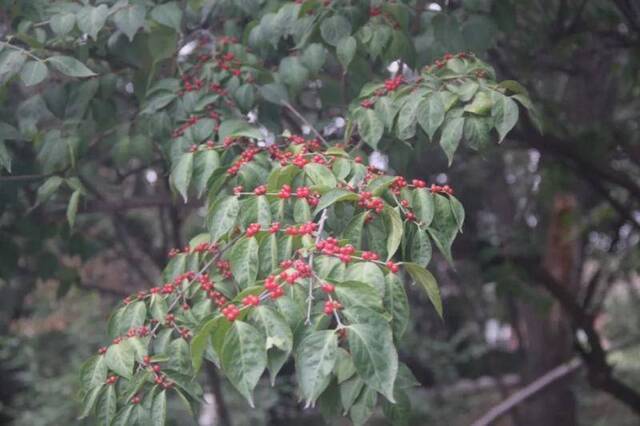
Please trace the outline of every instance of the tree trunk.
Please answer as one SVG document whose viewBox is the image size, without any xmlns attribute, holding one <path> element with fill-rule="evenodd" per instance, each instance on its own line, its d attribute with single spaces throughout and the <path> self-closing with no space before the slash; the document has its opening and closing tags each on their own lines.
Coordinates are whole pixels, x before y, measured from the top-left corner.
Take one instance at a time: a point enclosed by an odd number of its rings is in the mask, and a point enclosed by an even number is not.
<svg viewBox="0 0 640 426">
<path fill-rule="evenodd" d="M 554 300 L 546 309 L 531 303 L 522 302 L 520 327 L 526 359 L 523 375 L 525 382 L 531 382 L 546 372 L 570 360 L 573 355 L 572 344 L 573 340 L 571 324 L 558 302 Z M 577 244 L 573 218 L 576 206 L 575 197 L 565 194 L 556 194 L 548 226 L 546 249 L 543 266 L 556 280 L 566 286 L 569 292 L 575 294 L 578 286 L 576 276 Z M 526 405 L 522 418 L 525 426 L 571 426 L 577 424 L 575 397 L 571 388 L 571 377 L 559 381 Z M 540 293 L 545 293 L 541 288 Z"/>
</svg>

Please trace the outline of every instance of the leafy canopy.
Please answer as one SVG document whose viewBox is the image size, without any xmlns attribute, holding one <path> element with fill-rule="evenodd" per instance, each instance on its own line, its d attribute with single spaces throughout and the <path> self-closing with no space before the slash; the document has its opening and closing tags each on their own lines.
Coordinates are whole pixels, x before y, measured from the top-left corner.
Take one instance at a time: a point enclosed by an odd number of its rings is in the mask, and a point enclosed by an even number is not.
<svg viewBox="0 0 640 426">
<path fill-rule="evenodd" d="M 82 201 L 97 196 L 79 175 L 89 168 L 104 141 L 116 136 L 111 153 L 117 163 L 155 151 L 170 168 L 169 182 L 179 202 L 202 199 L 208 209 L 201 230 L 185 248 L 173 250 L 160 285 L 126 298 L 109 319 L 108 330 L 113 341 L 85 363 L 81 373 L 84 416 L 94 414 L 99 424 L 165 424 L 167 396 L 176 393 L 194 412 L 203 395 L 196 378 L 203 362 L 212 362 L 252 406 L 253 391 L 266 370 L 273 381 L 289 358 L 295 363 L 299 397 L 308 406 L 320 405 L 323 413 L 347 414 L 355 424 L 363 424 L 380 398 L 389 417 L 400 423 L 409 411 L 407 393 L 415 381 L 398 358 L 396 346 L 410 321 L 406 284 L 419 284 L 439 315 L 444 315 L 437 283 L 428 269 L 433 246 L 452 263 L 451 247 L 464 222 L 464 209 L 451 188 L 390 175 L 363 160 L 372 151 L 394 154 L 394 148 L 419 149 L 422 144 L 439 144 L 450 164 L 462 142 L 479 150 L 493 138 L 500 142 L 517 123 L 521 105 L 535 115 L 525 89 L 513 81 L 497 82 L 493 69 L 472 53 L 448 54 L 415 71 L 418 39 L 413 37 L 414 2 L 271 1 L 205 2 L 122 1 L 87 4 L 60 2 L 46 7 L 36 2 L 18 6 L 19 24 L 0 51 L 0 79 L 6 86 L 19 85 L 28 96 L 19 104 L 14 123 L 1 123 L 0 166 L 12 173 L 12 159 L 23 141 L 34 141 L 39 169 L 47 177 L 37 190 L 37 206 L 65 196 L 69 227 L 74 227 Z M 383 69 L 392 60 L 396 73 L 385 81 L 369 69 Z M 218 33 L 195 28 L 205 21 L 225 24 Z"/>
</svg>

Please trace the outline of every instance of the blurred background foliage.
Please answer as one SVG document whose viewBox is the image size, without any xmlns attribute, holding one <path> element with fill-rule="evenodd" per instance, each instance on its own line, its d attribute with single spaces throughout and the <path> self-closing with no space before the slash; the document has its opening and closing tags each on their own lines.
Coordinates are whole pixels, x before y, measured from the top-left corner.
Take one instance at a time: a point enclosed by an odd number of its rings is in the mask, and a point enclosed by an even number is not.
<svg viewBox="0 0 640 426">
<path fill-rule="evenodd" d="M 346 93 L 339 73 L 302 72 L 296 106 L 326 133 L 335 131 L 343 99 L 353 99 L 366 81 L 390 75 L 386 67 L 400 56 L 412 70 L 427 65 L 448 52 L 470 51 L 494 66 L 499 79 L 518 79 L 529 91 L 545 129 L 542 135 L 526 117 L 503 144 L 474 151 L 465 148 L 450 168 L 439 148 L 420 144 L 414 152 L 402 144 L 384 145 L 392 168 L 408 176 L 454 187 L 468 214 L 463 236 L 454 244 L 455 270 L 435 256 L 432 269 L 439 279 L 445 303 L 445 321 L 438 320 L 421 292 L 411 291 L 412 325 L 399 352 L 423 386 L 412 395 L 414 410 L 410 424 L 467 425 L 514 391 L 577 356 L 582 367 L 501 418 L 499 425 L 638 425 L 640 382 L 640 249 L 640 158 L 639 115 L 640 5 L 630 0 L 413 0 L 406 3 L 409 39 L 398 45 L 385 40 L 350 65 Z M 19 425 L 75 424 L 78 413 L 76 374 L 80 363 L 105 340 L 104 325 L 109 311 L 119 298 L 155 282 L 170 247 L 180 247 L 195 233 L 201 206 L 195 202 L 183 204 L 169 191 L 167 153 L 153 141 L 168 126 L 162 114 L 138 120 L 148 76 L 172 75 L 189 43 L 205 34 L 236 36 L 285 78 L 292 72 L 279 61 L 291 46 L 269 39 L 269 24 L 253 18 L 263 10 L 277 11 L 283 2 L 267 0 L 193 0 L 174 2 L 130 1 L 145 8 L 167 3 L 178 8 L 183 19 L 175 25 L 151 13 L 132 34 L 109 36 L 79 20 L 70 29 L 48 26 L 50 15 L 76 14 L 81 3 L 28 0 L 0 0 L 0 35 L 4 43 L 18 33 L 18 45 L 90 60 L 101 77 L 82 81 L 55 76 L 32 88 L 21 85 L 17 76 L 1 82 L 0 99 L 0 422 Z M 275 390 L 260 384 L 257 410 L 249 410 L 232 389 L 209 371 L 202 378 L 212 403 L 202 408 L 200 425 L 222 420 L 236 425 L 323 424 L 318 412 L 299 409 L 285 373 Z M 47 176 L 76 167 L 90 191 L 79 203 L 73 230 L 66 220 L 73 181 L 40 206 L 38 189 Z M 279 131 L 278 108 L 266 105 L 259 111 L 261 120 Z M 186 414 L 176 400 L 169 411 L 174 424 L 187 424 Z M 381 416 L 374 416 L 369 424 L 385 424 Z M 322 109 L 315 107 L 320 85 Z M 352 16 L 359 25 L 368 18 Z M 114 1 L 95 2 L 114 7 Z"/>
</svg>

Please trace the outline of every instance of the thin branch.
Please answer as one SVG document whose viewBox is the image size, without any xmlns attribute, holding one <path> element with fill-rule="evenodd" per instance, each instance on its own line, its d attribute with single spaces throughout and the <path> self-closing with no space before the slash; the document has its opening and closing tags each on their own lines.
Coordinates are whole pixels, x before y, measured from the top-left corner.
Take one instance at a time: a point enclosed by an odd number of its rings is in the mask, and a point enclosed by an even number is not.
<svg viewBox="0 0 640 426">
<path fill-rule="evenodd" d="M 288 102 L 283 102 L 283 106 L 293 114 L 301 121 L 310 128 L 310 129 L 314 134 L 325 146 L 329 146 L 329 144 L 326 140 L 314 126 L 298 111 Z"/>
<path fill-rule="evenodd" d="M 506 399 L 497 405 L 493 407 L 480 418 L 473 423 L 472 426 L 487 426 L 491 424 L 502 416 L 510 412 L 513 408 L 522 403 L 558 380 L 569 375 L 578 369 L 583 364 L 577 357 L 568 362 L 560 365 L 549 371 L 523 388 L 516 392 Z"/>
<path fill-rule="evenodd" d="M 313 275 L 309 278 L 309 287 L 307 301 L 307 313 L 306 317 L 305 324 L 310 324 L 311 320 L 311 313 L 313 298 L 313 282 L 314 278 Z M 327 217 L 327 210 L 323 209 L 320 219 L 318 223 L 318 229 L 315 241 L 316 245 L 320 241 L 321 237 Z M 314 253 L 313 250 L 309 256 L 308 265 L 313 268 Z"/>
</svg>

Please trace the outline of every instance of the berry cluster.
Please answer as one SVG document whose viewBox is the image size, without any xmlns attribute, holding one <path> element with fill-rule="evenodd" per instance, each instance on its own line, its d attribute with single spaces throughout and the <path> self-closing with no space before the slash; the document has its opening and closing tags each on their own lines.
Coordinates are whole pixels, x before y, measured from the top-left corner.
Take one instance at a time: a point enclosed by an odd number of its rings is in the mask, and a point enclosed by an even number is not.
<svg viewBox="0 0 640 426">
<path fill-rule="evenodd" d="M 385 88 L 388 92 L 392 92 L 394 91 L 404 83 L 405 83 L 404 79 L 402 75 L 399 75 L 393 78 L 389 79 L 387 79 L 384 83 Z"/>
<path fill-rule="evenodd" d="M 338 301 L 334 300 L 328 300 L 325 302 L 324 309 L 324 313 L 329 316 L 333 315 L 336 311 L 342 308 L 342 306 Z"/>
<path fill-rule="evenodd" d="M 258 306 L 260 302 L 260 297 L 256 295 L 249 295 L 245 297 L 244 297 L 242 301 L 243 305 L 246 306 Z"/>
<path fill-rule="evenodd" d="M 371 210 L 378 214 L 380 214 L 384 209 L 384 203 L 382 199 L 377 197 L 373 197 L 371 192 L 364 191 L 359 194 L 358 206 L 366 209 Z"/>
<path fill-rule="evenodd" d="M 227 319 L 228 320 L 232 322 L 235 321 L 240 314 L 240 310 L 236 305 L 232 304 L 229 304 L 221 310 L 222 313 Z"/>
<path fill-rule="evenodd" d="M 347 264 L 352 261 L 352 256 L 355 252 L 355 248 L 350 244 L 340 247 L 337 239 L 332 237 L 326 238 L 328 239 L 318 241 L 316 244 L 316 249 L 320 251 L 321 253 L 326 255 L 338 257 L 343 263 Z"/>
<path fill-rule="evenodd" d="M 253 160 L 253 159 L 258 152 L 261 150 L 257 148 L 246 148 L 242 153 L 240 157 L 233 165 L 228 168 L 227 173 L 231 176 L 235 176 L 243 165 Z"/>
<path fill-rule="evenodd" d="M 219 260 L 216 264 L 216 266 L 220 274 L 226 279 L 231 279 L 233 276 L 231 270 L 231 266 L 228 260 Z"/>
<path fill-rule="evenodd" d="M 249 225 L 246 231 L 246 236 L 248 237 L 252 237 L 256 235 L 261 229 L 261 225 L 258 223 L 253 223 Z"/>
</svg>

